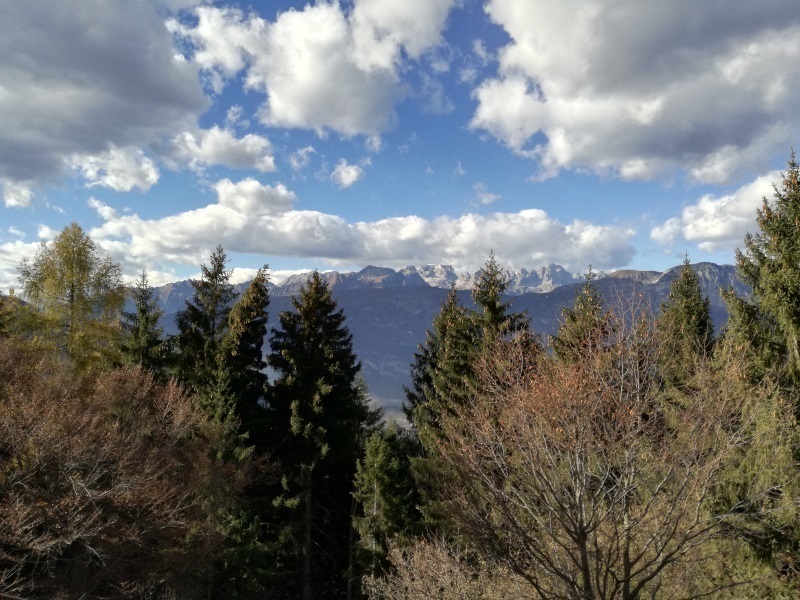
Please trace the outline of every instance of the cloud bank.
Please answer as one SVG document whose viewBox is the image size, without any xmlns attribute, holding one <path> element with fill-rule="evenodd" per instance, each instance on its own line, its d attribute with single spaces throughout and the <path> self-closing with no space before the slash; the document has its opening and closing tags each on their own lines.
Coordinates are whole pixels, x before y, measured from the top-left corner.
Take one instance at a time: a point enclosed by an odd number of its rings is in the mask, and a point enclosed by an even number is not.
<svg viewBox="0 0 800 600">
<path fill-rule="evenodd" d="M 94 240 L 117 259 L 133 266 L 150 265 L 157 269 L 165 263 L 199 264 L 218 242 L 230 252 L 306 258 L 324 261 L 331 266 L 371 263 L 396 267 L 435 262 L 467 268 L 477 268 L 491 249 L 504 264 L 520 267 L 556 262 L 575 270 L 583 269 L 590 263 L 600 270 L 627 265 L 635 253 L 631 240 L 635 232 L 627 228 L 576 220 L 565 225 L 537 208 L 515 213 L 467 214 L 457 217 L 444 216 L 428 220 L 412 215 L 367 222 L 350 222 L 338 216 L 315 211 L 294 210 L 295 194 L 282 185 L 270 186 L 248 179 L 235 183 L 225 179 L 216 184 L 217 201 L 204 207 L 156 220 L 143 219 L 134 214 L 121 214 L 96 199 L 89 203 L 105 223 L 89 231 Z"/>
<path fill-rule="evenodd" d="M 482 82 L 473 92 L 477 105 L 470 126 L 487 132 L 518 153 L 538 160 L 540 179 L 553 176 L 563 169 L 582 169 L 632 180 L 665 177 L 686 173 L 697 182 L 721 184 L 758 171 L 778 152 L 784 152 L 798 136 L 795 99 L 800 95 L 800 26 L 796 2 L 789 0 L 766 0 L 723 7 L 718 3 L 681 0 L 661 4 L 631 0 L 489 0 L 485 12 L 512 38 L 500 51 L 497 75 Z"/>
</svg>

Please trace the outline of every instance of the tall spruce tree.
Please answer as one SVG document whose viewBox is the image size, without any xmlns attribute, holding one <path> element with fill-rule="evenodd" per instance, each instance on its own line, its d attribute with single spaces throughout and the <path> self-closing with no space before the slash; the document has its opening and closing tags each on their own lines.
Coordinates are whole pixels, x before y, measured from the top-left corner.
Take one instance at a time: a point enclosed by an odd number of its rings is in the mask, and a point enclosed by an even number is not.
<svg viewBox="0 0 800 600">
<path fill-rule="evenodd" d="M 448 405 L 455 402 L 462 403 L 478 392 L 474 364 L 482 352 L 491 352 L 493 345 L 511 336 L 528 334 L 529 322 L 526 314 L 511 312 L 511 303 L 502 298 L 508 288 L 508 276 L 491 253 L 475 280 L 471 294 L 476 308 L 470 311 L 459 303 L 455 288 L 452 288 L 426 336 L 426 340 L 414 357 L 411 369 L 412 386 L 406 389 L 407 402 L 404 409 L 407 417 L 414 422 L 420 432 L 430 426 L 436 427 L 438 415 L 449 410 Z"/>
<path fill-rule="evenodd" d="M 263 346 L 268 333 L 267 329 L 269 298 L 267 266 L 263 266 L 258 272 L 246 290 L 232 308 L 228 317 L 228 330 L 221 345 L 221 360 L 229 368 L 231 388 L 235 397 L 235 412 L 251 441 L 261 447 L 265 440 L 255 438 L 263 436 L 263 408 L 262 403 L 265 397 L 267 382 L 267 376 L 265 372 L 267 365 L 263 355 Z"/>
<path fill-rule="evenodd" d="M 757 211 L 757 221 L 760 231 L 754 234 L 748 233 L 744 239 L 745 251 L 736 251 L 736 261 L 741 278 L 753 289 L 751 310 L 744 301 L 730 301 L 733 325 L 741 324 L 759 337 L 753 341 L 772 359 L 783 364 L 793 381 L 800 383 L 800 233 L 797 228 L 800 221 L 800 167 L 792 151 L 781 185 L 774 187 L 774 199 L 771 203 L 764 197 L 762 208 Z"/>
<path fill-rule="evenodd" d="M 176 315 L 176 322 L 178 333 L 175 339 L 177 355 L 176 360 L 176 369 L 178 377 L 187 385 L 198 392 L 208 385 L 216 378 L 215 372 L 220 356 L 220 346 L 228 330 L 228 316 L 237 296 L 230 281 L 231 271 L 226 270 L 227 258 L 222 246 L 217 246 L 210 258 L 209 265 L 201 264 L 201 278 L 192 282 L 194 293 L 192 300 L 187 300 L 185 308 Z"/>
<path fill-rule="evenodd" d="M 472 317 L 478 338 L 486 345 L 490 345 L 504 335 L 512 335 L 528 329 L 529 321 L 524 313 L 515 313 L 510 311 L 512 303 L 503 299 L 503 295 L 507 292 L 509 283 L 508 274 L 498 265 L 493 251 L 476 277 L 471 294 L 476 307 Z"/>
<path fill-rule="evenodd" d="M 472 364 L 475 353 L 475 331 L 468 312 L 459 302 L 456 291 L 453 286 L 433 321 L 432 329 L 427 332 L 425 343 L 416 354 L 411 368 L 412 387 L 406 389 L 407 402 L 404 411 L 422 437 L 432 434 L 438 429 L 439 414 L 448 410 L 449 403 L 465 401 L 471 392 Z"/>
<path fill-rule="evenodd" d="M 409 538 L 422 533 L 423 519 L 419 509 L 421 498 L 412 470 L 413 459 L 421 454 L 420 442 L 412 433 L 401 430 L 394 424 L 389 424 L 380 431 L 373 433 L 366 442 L 363 459 L 358 464 L 354 496 L 360 503 L 360 516 L 356 520 L 364 569 L 375 577 L 385 569 L 389 541 L 398 536 Z"/>
<path fill-rule="evenodd" d="M 147 272 L 143 270 L 135 285 L 130 291 L 134 310 L 130 312 L 122 312 L 122 321 L 123 327 L 127 332 L 127 337 L 123 340 L 122 347 L 123 360 L 132 364 L 138 364 L 158 377 L 162 377 L 166 371 L 168 355 L 167 346 L 163 334 L 163 329 L 159 324 L 164 312 L 158 305 L 153 295 L 153 289 L 149 286 Z"/>
<path fill-rule="evenodd" d="M 601 294 L 594 282 L 596 276 L 590 267 L 585 276 L 586 280 L 583 286 L 578 290 L 573 306 L 569 308 L 563 308 L 557 335 L 552 337 L 550 342 L 556 357 L 561 360 L 568 362 L 573 362 L 596 351 L 610 333 L 610 321 L 603 309 L 603 303 Z"/>
<path fill-rule="evenodd" d="M 345 325 L 345 318 L 319 274 L 314 272 L 298 298 L 292 298 L 293 311 L 285 311 L 279 316 L 280 328 L 273 330 L 268 364 L 278 373 L 269 395 L 271 455 L 281 463 L 282 488 L 276 504 L 284 510 L 284 537 L 289 543 L 285 568 L 286 582 L 294 598 L 345 598 L 352 565 L 353 527 L 353 485 L 357 461 L 367 428 L 377 418 L 368 406 L 367 398 L 358 380 L 360 365 L 353 351 L 351 335 Z"/>
<path fill-rule="evenodd" d="M 687 255 L 677 277 L 673 280 L 668 297 L 662 304 L 656 322 L 656 328 L 659 344 L 659 359 L 664 375 L 674 383 L 685 383 L 693 372 L 699 358 L 708 356 L 712 348 L 714 329 L 710 313 L 710 300 L 703 296 L 698 275 L 692 268 Z"/>
<path fill-rule="evenodd" d="M 756 484 L 771 486 L 771 492 L 751 503 L 744 512 L 744 536 L 759 555 L 771 562 L 779 576 L 797 581 L 800 571 L 800 511 L 796 498 L 800 497 L 800 468 L 797 463 L 800 438 L 797 416 L 800 411 L 800 258 L 800 168 L 792 151 L 781 185 L 774 187 L 774 201 L 764 200 L 757 214 L 758 232 L 745 235 L 745 251 L 736 250 L 736 260 L 740 277 L 753 288 L 751 298 L 738 298 L 731 289 L 723 292 L 729 311 L 729 319 L 715 358 L 720 361 L 737 360 L 745 364 L 748 383 L 770 391 L 764 393 L 760 388 L 742 418 L 751 424 L 753 442 L 745 451 L 738 469 L 729 475 L 727 502 L 738 501 Z"/>
</svg>

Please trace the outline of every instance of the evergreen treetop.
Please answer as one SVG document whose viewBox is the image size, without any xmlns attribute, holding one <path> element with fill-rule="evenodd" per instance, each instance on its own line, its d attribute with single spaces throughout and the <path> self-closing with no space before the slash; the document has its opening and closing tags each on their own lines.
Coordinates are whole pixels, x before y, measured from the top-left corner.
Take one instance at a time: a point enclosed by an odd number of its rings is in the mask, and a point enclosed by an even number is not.
<svg viewBox="0 0 800 600">
<path fill-rule="evenodd" d="M 670 367 L 667 370 L 673 379 L 677 378 L 684 381 L 692 371 L 698 357 L 707 356 L 710 351 L 713 340 L 714 329 L 710 314 L 710 302 L 708 297 L 703 297 L 698 276 L 686 256 L 677 277 L 673 280 L 668 297 L 662 304 L 656 323 L 659 342 L 661 365 Z"/>
<path fill-rule="evenodd" d="M 122 313 L 122 324 L 128 334 L 122 345 L 123 359 L 132 364 L 138 364 L 157 375 L 163 374 L 165 370 L 167 357 L 166 345 L 163 336 L 163 328 L 158 324 L 164 313 L 159 307 L 153 295 L 153 290 L 149 285 L 147 271 L 143 270 L 135 285 L 130 291 L 134 306 L 134 311 Z"/>
<path fill-rule="evenodd" d="M 569 362 L 575 361 L 583 356 L 587 356 L 597 350 L 610 333 L 610 320 L 604 312 L 602 297 L 594 281 L 596 277 L 590 266 L 585 276 L 586 280 L 584 284 L 578 291 L 572 308 L 562 308 L 561 319 L 557 335 L 552 337 L 550 341 L 557 358 Z"/>
<path fill-rule="evenodd" d="M 242 424 L 252 435 L 259 433 L 253 430 L 262 412 L 261 403 L 266 394 L 267 378 L 265 371 L 267 364 L 263 355 L 263 347 L 267 334 L 268 308 L 270 300 L 268 286 L 269 278 L 266 265 L 258 272 L 246 290 L 232 308 L 228 316 L 228 329 L 221 346 L 221 360 L 227 365 L 230 372 L 230 385 L 236 396 L 236 413 Z"/>
<path fill-rule="evenodd" d="M 753 289 L 753 302 L 761 315 L 774 325 L 761 331 L 776 333 L 785 353 L 785 363 L 793 378 L 800 379 L 800 168 L 792 151 L 781 185 L 774 187 L 774 199 L 771 203 L 764 197 L 762 207 L 757 212 L 757 221 L 760 231 L 754 234 L 748 233 L 745 238 L 745 250 L 736 252 L 737 267 L 742 278 Z"/>
<path fill-rule="evenodd" d="M 483 339 L 490 342 L 505 334 L 515 333 L 528 327 L 528 321 L 524 313 L 510 313 L 511 302 L 503 300 L 502 296 L 506 293 L 509 283 L 509 276 L 498 264 L 493 252 L 492 252 L 476 278 L 471 294 L 472 298 L 476 305 L 476 311 L 473 315 L 478 335 Z"/>
<path fill-rule="evenodd" d="M 201 264 L 201 278 L 192 282 L 194 293 L 192 300 L 187 300 L 185 308 L 176 315 L 177 335 L 177 364 L 178 374 L 183 381 L 195 389 L 200 389 L 206 381 L 212 379 L 211 374 L 219 357 L 219 347 L 228 330 L 228 316 L 237 296 L 230 281 L 231 272 L 226 269 L 227 257 L 222 247 L 218 245 L 210 258 L 209 265 Z"/>
<path fill-rule="evenodd" d="M 287 585 L 294 588 L 294 596 L 305 599 L 346 597 L 351 576 L 353 537 L 351 516 L 354 507 L 352 494 L 357 460 L 369 426 L 374 423 L 377 414 L 369 408 L 365 390 L 358 377 L 361 366 L 352 349 L 352 336 L 345 325 L 345 318 L 319 274 L 314 272 L 298 298 L 292 298 L 293 311 L 285 311 L 279 316 L 280 328 L 271 331 L 271 352 L 266 362 L 278 373 L 269 393 L 270 455 L 281 462 L 282 483 L 274 503 L 283 513 L 281 539 L 287 542 L 286 561 L 281 568 L 286 574 Z"/>
</svg>

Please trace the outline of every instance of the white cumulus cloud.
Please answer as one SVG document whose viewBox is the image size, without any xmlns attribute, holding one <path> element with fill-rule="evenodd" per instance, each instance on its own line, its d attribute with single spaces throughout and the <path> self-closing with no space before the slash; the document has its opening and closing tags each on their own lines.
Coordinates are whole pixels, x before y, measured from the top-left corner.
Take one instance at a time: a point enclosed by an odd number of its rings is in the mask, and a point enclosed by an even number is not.
<svg viewBox="0 0 800 600">
<path fill-rule="evenodd" d="M 331 173 L 330 178 L 335 185 L 341 189 L 349 188 L 361 179 L 364 175 L 364 171 L 359 165 L 353 164 L 349 164 L 345 159 L 341 159 Z"/>
<path fill-rule="evenodd" d="M 483 81 L 473 92 L 478 103 L 470 127 L 488 132 L 520 154 L 537 159 L 541 177 L 553 176 L 563 169 L 585 169 L 626 179 L 648 179 L 685 173 L 697 181 L 716 184 L 730 182 L 744 174 L 755 174 L 800 135 L 795 99 L 800 95 L 800 26 L 796 3 L 790 0 L 766 0 L 756 3 L 737 3 L 735 7 L 681 0 L 658 4 L 633 0 L 489 0 L 485 8 L 490 18 L 504 29 L 512 40 L 499 51 L 497 75 Z"/>
<path fill-rule="evenodd" d="M 0 111 L 4 123 L 0 131 L 0 179 L 19 182 L 52 182 L 69 173 L 74 157 L 99 157 L 111 149 L 144 148 L 192 125 L 208 105 L 198 78 L 198 65 L 174 59 L 172 36 L 164 27 L 163 12 L 170 7 L 156 1 L 126 2 L 108 2 L 104 0 L 65 0 L 54 3 L 47 0 L 30 0 L 4 4 L 0 28 Z M 110 185 L 114 177 L 106 172 L 102 177 Z"/>
<path fill-rule="evenodd" d="M 184 162 L 194 169 L 212 165 L 222 165 L 230 168 L 245 169 L 255 169 L 262 172 L 270 172 L 276 170 L 270 142 L 267 138 L 254 134 L 248 134 L 239 139 L 232 130 L 213 126 L 211 129 L 194 132 L 184 132 L 174 138 L 172 158 L 180 162 Z"/>
<path fill-rule="evenodd" d="M 684 207 L 680 215 L 669 219 L 662 224 L 652 229 L 650 237 L 659 244 L 670 247 L 677 238 L 696 243 L 702 250 L 713 252 L 741 247 L 745 233 L 757 231 L 756 210 L 761 207 L 764 197 L 771 199 L 773 194 L 773 183 L 779 183 L 781 179 L 780 171 L 773 171 L 739 188 L 729 195 L 704 195 L 695 202 Z"/>
<path fill-rule="evenodd" d="M 169 28 L 194 48 L 193 61 L 203 69 L 215 90 L 220 91 L 227 80 L 244 71 L 245 87 L 265 93 L 266 99 L 258 115 L 262 122 L 270 126 L 311 129 L 323 134 L 328 129 L 350 136 L 359 134 L 374 135 L 389 128 L 396 119 L 394 107 L 406 94 L 400 76 L 404 56 L 414 59 L 441 42 L 441 32 L 455 0 L 356 0 L 351 11 L 346 13 L 339 3 L 321 3 L 279 13 L 273 22 L 236 9 L 207 6 L 197 8 L 197 25 L 189 26 L 172 21 Z"/>
<path fill-rule="evenodd" d="M 118 191 L 129 192 L 135 187 L 145 192 L 158 182 L 159 172 L 154 161 L 138 149 L 133 147 L 117 148 L 112 146 L 108 151 L 92 156 L 77 156 L 72 158 L 70 162 L 81 174 L 89 187 L 98 186 L 105 187 Z"/>
<path fill-rule="evenodd" d="M 104 223 L 88 232 L 101 247 L 134 271 L 144 265 L 157 270 L 170 263 L 197 264 L 220 242 L 228 252 L 315 259 L 333 266 L 347 264 L 379 264 L 396 267 L 434 262 L 474 269 L 481 265 L 491 248 L 505 264 L 528 267 L 555 262 L 577 271 L 591 263 L 600 270 L 628 265 L 635 252 L 631 240 L 635 232 L 625 227 L 597 224 L 579 220 L 564 224 L 536 208 L 513 213 L 469 214 L 456 217 L 444 216 L 429 220 L 412 215 L 367 222 L 351 222 L 339 216 L 315 211 L 293 210 L 294 194 L 282 186 L 264 186 L 250 179 L 235 183 L 223 180 L 217 184 L 218 201 L 199 208 L 160 219 L 144 219 L 135 214 L 122 214 L 94 199 L 90 204 Z"/>
<path fill-rule="evenodd" d="M 281 184 L 274 186 L 264 185 L 252 178 L 247 178 L 235 184 L 228 179 L 222 179 L 214 186 L 217 193 L 220 205 L 231 208 L 238 213 L 255 216 L 260 215 L 272 215 L 282 213 L 291 209 L 296 199 L 296 195 Z"/>
</svg>

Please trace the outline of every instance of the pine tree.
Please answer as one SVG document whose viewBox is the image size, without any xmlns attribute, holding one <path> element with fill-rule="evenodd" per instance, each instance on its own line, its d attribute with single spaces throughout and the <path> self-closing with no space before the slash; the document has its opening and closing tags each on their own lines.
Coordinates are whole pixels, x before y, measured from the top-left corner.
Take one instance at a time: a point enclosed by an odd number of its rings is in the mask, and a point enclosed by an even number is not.
<svg viewBox="0 0 800 600">
<path fill-rule="evenodd" d="M 122 350 L 123 360 L 131 364 L 138 364 L 158 377 L 162 377 L 166 371 L 167 353 L 167 345 L 163 336 L 163 328 L 158 325 L 164 313 L 159 307 L 153 295 L 153 289 L 149 286 L 147 274 L 144 269 L 130 293 L 134 304 L 134 311 L 122 313 L 122 324 L 128 335 L 122 344 Z"/>
<path fill-rule="evenodd" d="M 100 257 L 94 242 L 76 222 L 61 230 L 52 242 L 43 242 L 32 262 L 23 259 L 19 266 L 19 277 L 25 298 L 33 307 L 33 324 L 37 334 L 53 342 L 57 348 L 73 357 L 84 368 L 96 363 L 113 363 L 117 361 L 120 336 L 119 318 L 124 302 L 124 290 L 121 279 L 121 266 L 109 258 Z"/>
<path fill-rule="evenodd" d="M 221 246 L 217 246 L 211 256 L 209 265 L 201 264 L 201 280 L 192 281 L 194 292 L 192 300 L 186 302 L 186 307 L 175 316 L 178 333 L 175 339 L 177 347 L 177 375 L 185 384 L 198 391 L 213 380 L 213 374 L 220 356 L 220 345 L 228 330 L 228 315 L 237 296 L 230 281 L 231 271 L 226 271 L 227 257 Z"/>
<path fill-rule="evenodd" d="M 474 330 L 467 311 L 459 302 L 455 288 L 452 288 L 432 324 L 432 329 L 427 332 L 425 344 L 415 356 L 415 361 L 412 365 L 412 388 L 406 388 L 407 401 L 404 410 L 422 437 L 437 430 L 440 414 L 448 409 L 448 403 L 465 401 L 471 391 L 472 363 L 474 356 Z"/>
<path fill-rule="evenodd" d="M 264 442 L 253 438 L 259 434 L 259 421 L 263 419 L 262 403 L 266 394 L 267 377 L 265 371 L 267 365 L 263 355 L 263 345 L 268 333 L 267 328 L 269 298 L 267 266 L 260 269 L 246 290 L 230 311 L 228 318 L 228 330 L 222 343 L 220 360 L 226 364 L 231 374 L 231 384 L 235 397 L 235 411 L 245 431 L 249 432 L 251 441 L 261 446 Z"/>
<path fill-rule="evenodd" d="M 687 255 L 677 277 L 673 280 L 668 297 L 662 304 L 656 323 L 656 328 L 659 344 L 659 361 L 666 377 L 674 383 L 686 382 L 695 368 L 698 358 L 709 356 L 712 346 L 714 330 L 710 314 L 710 302 L 708 297 L 703 297 L 698 276 L 692 268 Z"/>
<path fill-rule="evenodd" d="M 476 305 L 476 309 L 472 315 L 478 336 L 486 345 L 490 345 L 505 335 L 511 335 L 528 329 L 529 321 L 523 313 L 510 313 L 511 302 L 504 301 L 502 296 L 507 292 L 509 281 L 508 274 L 499 266 L 492 252 L 475 280 L 471 294 L 472 298 Z"/>
<path fill-rule="evenodd" d="M 389 540 L 398 536 L 411 537 L 422 533 L 422 516 L 419 510 L 421 499 L 412 470 L 412 460 L 421 454 L 421 446 L 413 434 L 400 430 L 395 424 L 390 424 L 381 431 L 373 433 L 367 441 L 363 459 L 358 464 L 354 496 L 360 502 L 361 516 L 355 520 L 359 534 L 364 566 L 374 576 L 379 574 L 385 566 Z"/>
<path fill-rule="evenodd" d="M 589 266 L 589 272 L 585 275 L 586 281 L 577 293 L 573 306 L 569 308 L 563 308 L 557 335 L 552 337 L 550 341 L 555 355 L 558 359 L 568 362 L 572 362 L 589 355 L 597 350 L 610 333 L 610 322 L 603 310 L 603 304 L 601 294 L 594 282 L 596 276 Z"/>
<path fill-rule="evenodd" d="M 269 395 L 271 455 L 281 463 L 282 491 L 275 504 L 285 510 L 284 538 L 291 542 L 290 563 L 287 567 L 287 579 L 294 587 L 295 596 L 303 599 L 343 597 L 346 593 L 353 537 L 352 518 L 352 494 L 356 464 L 366 429 L 376 416 L 369 408 L 363 388 L 358 382 L 360 365 L 353 351 L 351 335 L 345 325 L 345 318 L 319 274 L 314 273 L 298 298 L 292 298 L 293 310 L 280 314 L 280 329 L 273 330 L 268 364 L 278 373 Z"/>
<path fill-rule="evenodd" d="M 750 311 L 740 302 L 733 302 L 730 307 L 732 311 L 741 313 L 733 317 L 735 322 L 754 324 L 756 320 L 762 323 L 758 333 L 770 337 L 756 341 L 763 348 L 772 350 L 771 354 L 784 365 L 793 380 L 800 382 L 800 234 L 797 229 L 800 222 L 800 168 L 792 151 L 781 186 L 774 187 L 774 200 L 772 204 L 764 197 L 762 208 L 757 211 L 757 221 L 760 231 L 755 234 L 748 233 L 745 238 L 745 251 L 736 250 L 737 265 L 741 278 L 752 287 L 754 311 Z M 780 358 L 775 354 L 774 349 L 779 349 Z M 747 317 L 747 311 L 757 320 Z"/>
<path fill-rule="evenodd" d="M 796 577 L 800 556 L 800 514 L 796 500 L 799 494 L 797 450 L 800 445 L 800 430 L 797 425 L 800 390 L 800 224 L 800 168 L 792 151 L 781 186 L 774 186 L 774 201 L 763 200 L 762 208 L 757 211 L 758 233 L 745 235 L 745 250 L 735 252 L 740 277 L 752 287 L 752 297 L 738 298 L 731 289 L 723 292 L 729 311 L 729 320 L 714 359 L 721 362 L 738 360 L 745 363 L 747 383 L 768 390 L 767 394 L 759 388 L 741 420 L 751 423 L 753 443 L 744 452 L 739 468 L 729 475 L 729 501 L 744 497 L 756 482 L 772 486 L 771 492 L 749 505 L 746 514 L 746 538 L 759 555 L 770 560 L 783 577 Z"/>
</svg>

